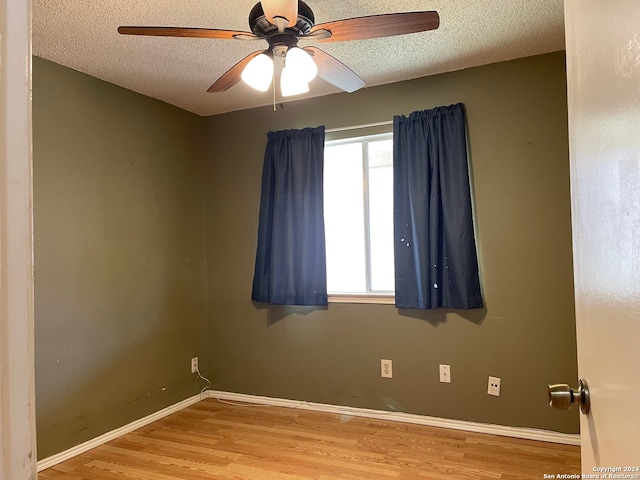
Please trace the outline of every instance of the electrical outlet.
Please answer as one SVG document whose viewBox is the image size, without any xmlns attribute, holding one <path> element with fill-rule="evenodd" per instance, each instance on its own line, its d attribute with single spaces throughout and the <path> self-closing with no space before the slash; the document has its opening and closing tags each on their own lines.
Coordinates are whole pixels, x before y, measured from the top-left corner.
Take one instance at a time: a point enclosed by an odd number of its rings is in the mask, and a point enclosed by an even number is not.
<svg viewBox="0 0 640 480">
<path fill-rule="evenodd" d="M 440 376 L 440 382 L 445 383 L 451 383 L 451 378 L 450 365 L 448 365 L 440 364 L 439 368 Z"/>
<path fill-rule="evenodd" d="M 198 372 L 198 357 L 193 357 L 191 360 L 191 373 L 195 373 Z"/>
<path fill-rule="evenodd" d="M 381 377 L 388 378 L 392 378 L 392 360 L 382 359 L 381 360 Z"/>
<path fill-rule="evenodd" d="M 500 396 L 501 379 L 502 378 L 489 376 L 488 385 L 488 392 L 486 392 L 490 395 L 496 396 Z"/>
</svg>

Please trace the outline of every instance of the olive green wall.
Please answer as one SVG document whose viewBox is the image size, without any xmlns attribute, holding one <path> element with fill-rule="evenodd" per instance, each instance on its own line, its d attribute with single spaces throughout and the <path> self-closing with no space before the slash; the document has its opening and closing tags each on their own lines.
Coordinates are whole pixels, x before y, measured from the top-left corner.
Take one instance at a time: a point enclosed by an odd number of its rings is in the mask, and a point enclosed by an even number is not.
<svg viewBox="0 0 640 480">
<path fill-rule="evenodd" d="M 198 393 L 200 387 L 190 371 L 190 358 L 198 355 L 206 366 L 206 311 L 205 228 L 202 141 L 203 118 L 46 61 L 34 57 L 33 90 L 36 382 L 38 455 L 43 458 L 90 439 Z"/>
<path fill-rule="evenodd" d="M 208 316 L 211 374 L 215 389 L 259 395 L 404 412 L 486 423 L 545 429 L 571 433 L 578 432 L 578 414 L 549 409 L 545 385 L 550 382 L 575 383 L 577 376 L 574 307 L 573 299 L 567 125 L 566 80 L 563 53 L 555 53 L 342 94 L 284 104 L 277 112 L 267 107 L 209 117 L 207 122 L 207 216 Z M 390 120 L 392 116 L 459 102 L 466 104 L 477 223 L 477 237 L 486 310 L 469 311 L 398 312 L 393 306 L 330 304 L 327 309 L 260 306 L 250 301 L 255 252 L 263 152 L 267 131 L 325 124 L 329 128 Z M 502 377 L 502 395 L 498 398 L 487 395 L 488 375 Z M 393 379 L 379 378 L 381 358 L 393 359 Z M 451 365 L 452 384 L 438 383 L 439 363 Z"/>
<path fill-rule="evenodd" d="M 203 373 L 212 377 L 215 389 L 515 426 L 524 426 L 574 433 L 578 431 L 578 413 L 551 410 L 546 403 L 547 382 L 574 382 L 577 377 L 572 273 L 564 54 L 556 53 L 342 94 L 284 104 L 278 111 L 262 108 L 203 118 L 35 57 L 33 81 L 37 423 L 39 458 L 44 458 L 198 393 L 199 386 L 188 370 L 190 357 L 199 356 Z M 330 304 L 326 310 L 253 305 L 250 296 L 256 240 L 263 152 L 267 131 L 325 124 L 328 128 L 389 120 L 394 115 L 463 101 L 467 110 L 481 272 L 486 309 L 475 311 L 398 312 L 393 306 Z M 486 395 L 488 375 L 502 376 L 502 396 L 497 398 Z M 438 383 L 439 363 L 451 363 L 453 383 Z M 394 379 L 379 377 L 381 357 L 394 361 Z"/>
</svg>

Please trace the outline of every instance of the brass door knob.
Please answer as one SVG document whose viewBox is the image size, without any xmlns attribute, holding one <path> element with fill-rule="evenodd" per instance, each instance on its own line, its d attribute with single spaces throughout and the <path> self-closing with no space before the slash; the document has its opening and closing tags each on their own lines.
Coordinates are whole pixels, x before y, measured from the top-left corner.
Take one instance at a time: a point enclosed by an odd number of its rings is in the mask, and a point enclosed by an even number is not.
<svg viewBox="0 0 640 480">
<path fill-rule="evenodd" d="M 587 381 L 584 379 L 579 379 L 579 387 L 576 391 L 566 384 L 560 384 L 548 385 L 548 390 L 549 406 L 560 409 L 569 410 L 576 403 L 580 405 L 581 412 L 586 415 L 590 410 L 590 396 Z"/>
</svg>

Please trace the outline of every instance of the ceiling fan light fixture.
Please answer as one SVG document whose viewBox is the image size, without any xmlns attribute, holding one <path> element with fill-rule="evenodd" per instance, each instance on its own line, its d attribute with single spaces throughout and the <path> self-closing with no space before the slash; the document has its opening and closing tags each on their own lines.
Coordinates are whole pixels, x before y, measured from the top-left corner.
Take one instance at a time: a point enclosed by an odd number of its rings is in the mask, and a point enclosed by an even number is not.
<svg viewBox="0 0 640 480">
<path fill-rule="evenodd" d="M 271 84 L 274 70 L 274 63 L 272 58 L 265 53 L 261 53 L 253 58 L 246 66 L 242 72 L 241 77 L 243 81 L 251 87 L 259 91 L 266 92 Z"/>
<path fill-rule="evenodd" d="M 285 66 L 296 72 L 296 74 L 300 79 L 300 81 L 307 83 L 314 79 L 318 72 L 318 68 L 312 57 L 304 50 L 298 47 L 292 47 L 287 50 L 285 61 Z"/>
<path fill-rule="evenodd" d="M 308 82 L 298 75 L 298 72 L 290 67 L 285 66 L 282 71 L 280 82 L 281 84 L 281 92 L 283 97 L 293 96 L 309 92 L 309 86 Z"/>
</svg>

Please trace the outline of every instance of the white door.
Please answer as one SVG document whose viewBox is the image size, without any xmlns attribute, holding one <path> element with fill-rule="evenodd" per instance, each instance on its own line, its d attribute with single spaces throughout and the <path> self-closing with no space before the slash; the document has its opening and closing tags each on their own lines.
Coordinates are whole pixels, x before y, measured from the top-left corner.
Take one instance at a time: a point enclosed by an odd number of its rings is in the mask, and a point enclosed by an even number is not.
<svg viewBox="0 0 640 480">
<path fill-rule="evenodd" d="M 640 468 L 640 309 L 640 2 L 636 0 L 565 0 L 565 18 L 567 61 L 574 261 L 579 377 L 588 379 L 591 394 L 591 414 L 581 416 L 582 454 L 582 472 L 592 475 L 597 468 L 623 469 L 620 473 L 639 476 L 621 478 L 640 478 L 640 471 L 625 472 L 624 468 Z"/>
</svg>

